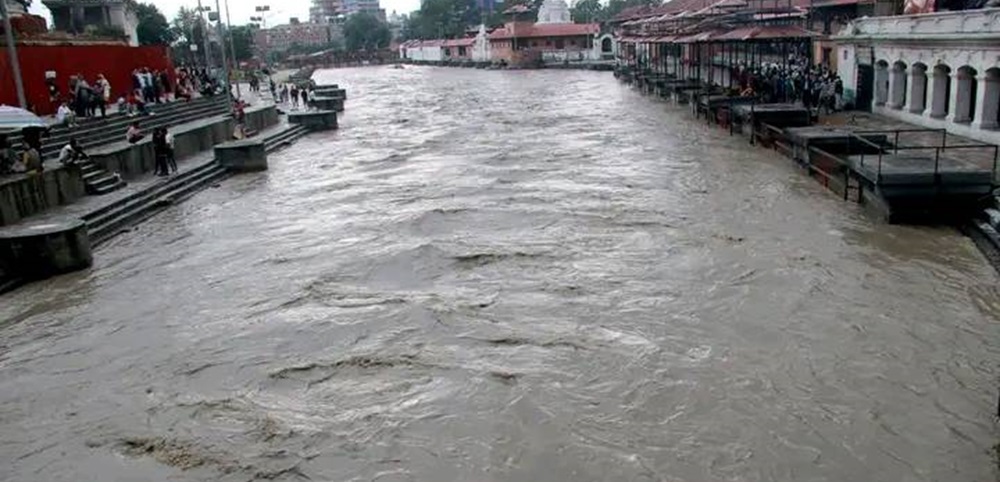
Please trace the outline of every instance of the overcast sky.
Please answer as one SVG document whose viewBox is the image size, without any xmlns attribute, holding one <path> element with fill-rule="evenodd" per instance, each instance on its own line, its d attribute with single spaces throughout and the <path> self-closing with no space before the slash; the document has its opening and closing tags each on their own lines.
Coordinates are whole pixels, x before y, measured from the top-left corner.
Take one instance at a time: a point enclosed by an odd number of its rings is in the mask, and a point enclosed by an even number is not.
<svg viewBox="0 0 1000 482">
<path fill-rule="evenodd" d="M 288 22 L 289 17 L 298 17 L 303 20 L 308 20 L 308 10 L 312 0 L 228 0 L 231 17 L 231 22 L 235 25 L 249 23 L 249 17 L 255 16 L 255 5 L 270 5 L 270 12 L 266 19 L 269 26 Z M 198 4 L 198 0 L 145 0 L 156 5 L 169 21 L 174 17 L 181 6 L 194 7 Z M 381 0 L 381 6 L 386 10 L 387 14 L 395 10 L 399 13 L 407 13 L 419 8 L 420 0 Z M 47 9 L 41 5 L 41 0 L 34 0 L 31 12 L 47 17 L 51 23 L 51 18 Z M 202 0 L 203 4 L 215 8 L 215 0 Z M 225 0 L 219 0 L 223 12 L 225 12 Z"/>
</svg>

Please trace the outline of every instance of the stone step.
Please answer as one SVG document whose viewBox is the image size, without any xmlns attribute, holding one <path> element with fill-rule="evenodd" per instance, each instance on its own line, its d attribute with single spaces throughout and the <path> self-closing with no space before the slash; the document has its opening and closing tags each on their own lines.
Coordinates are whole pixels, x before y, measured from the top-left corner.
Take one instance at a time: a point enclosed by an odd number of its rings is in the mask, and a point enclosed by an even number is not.
<svg viewBox="0 0 1000 482">
<path fill-rule="evenodd" d="M 101 186 L 90 188 L 91 195 L 105 195 L 123 188 L 127 186 L 127 184 L 124 180 L 116 179 L 112 182 Z"/>
<path fill-rule="evenodd" d="M 285 130 L 270 138 L 265 141 L 265 151 L 270 152 L 279 149 L 290 144 L 308 133 L 308 130 L 304 127 L 298 125 Z"/>
<path fill-rule="evenodd" d="M 43 146 L 53 142 L 63 145 L 72 137 L 85 137 L 98 132 L 121 125 L 127 126 L 134 118 L 123 114 L 116 114 L 103 119 L 90 120 L 73 128 L 59 126 L 51 129 L 48 136 L 43 141 Z M 168 115 L 175 112 L 207 105 L 226 105 L 223 97 L 222 100 L 207 99 L 197 99 L 189 103 L 178 103 L 164 104 L 165 107 L 150 110 L 157 115 Z M 19 145 L 21 137 L 18 133 L 9 137 L 13 145 Z"/>
<path fill-rule="evenodd" d="M 119 122 L 86 132 L 81 131 L 59 136 L 51 136 L 43 139 L 42 155 L 46 158 L 50 158 L 56 156 L 61 148 L 68 143 L 70 138 L 76 137 L 85 148 L 90 148 L 108 143 L 110 141 L 117 141 L 124 137 L 125 132 L 133 121 L 138 120 L 151 126 L 164 124 L 175 123 L 180 119 L 195 120 L 210 113 L 225 113 L 227 108 L 223 105 L 207 104 L 202 104 L 189 108 L 151 116 L 125 118 Z"/>
<path fill-rule="evenodd" d="M 106 172 L 102 175 L 86 185 L 88 189 L 99 190 L 103 190 L 108 187 L 119 185 L 122 181 L 119 177 L 111 173 Z"/>
<path fill-rule="evenodd" d="M 229 176 L 230 172 L 221 167 L 218 163 L 211 161 L 189 170 L 149 188 L 132 194 L 113 204 L 94 211 L 84 216 L 91 238 L 92 245 L 96 245 L 107 241 L 124 228 L 149 218 L 164 209 L 188 198 L 200 190 Z M 271 134 L 263 139 L 265 146 L 271 146 L 270 151 L 288 143 L 287 139 L 294 139 L 306 135 L 309 131 L 301 126 L 290 126 L 284 130 Z"/>
<path fill-rule="evenodd" d="M 182 179 L 172 179 L 157 189 L 155 194 L 151 194 L 143 198 L 143 202 L 136 202 L 131 204 L 129 209 L 119 211 L 115 216 L 103 218 L 98 222 L 92 224 L 88 220 L 88 226 L 92 245 L 96 246 L 106 241 L 126 227 L 147 219 L 162 210 L 185 199 L 198 190 L 229 175 L 229 173 L 218 165 L 214 165 L 211 169 L 197 171 L 198 175 L 193 176 Z"/>
<path fill-rule="evenodd" d="M 204 172 L 216 168 L 215 162 L 206 162 L 205 164 L 184 172 L 148 188 L 133 193 L 111 204 L 86 214 L 83 218 L 88 224 L 101 223 L 103 219 L 112 218 L 132 209 L 160 196 L 170 188 L 170 184 L 184 182 L 188 179 L 199 176 Z"/>
<path fill-rule="evenodd" d="M 165 116 L 154 116 L 130 118 L 127 122 L 119 126 L 109 127 L 99 132 L 86 136 L 77 136 L 78 140 L 86 150 L 122 140 L 131 122 L 137 120 L 141 121 L 145 132 L 158 127 L 169 127 L 217 115 L 224 115 L 227 111 L 225 106 L 206 105 L 190 110 L 179 111 Z M 45 159 L 56 157 L 60 149 L 68 142 L 68 138 L 60 141 L 47 139 L 41 151 Z"/>
<path fill-rule="evenodd" d="M 984 212 L 986 217 L 986 221 L 995 229 L 1000 230 L 1000 210 L 993 208 L 987 208 Z"/>
</svg>

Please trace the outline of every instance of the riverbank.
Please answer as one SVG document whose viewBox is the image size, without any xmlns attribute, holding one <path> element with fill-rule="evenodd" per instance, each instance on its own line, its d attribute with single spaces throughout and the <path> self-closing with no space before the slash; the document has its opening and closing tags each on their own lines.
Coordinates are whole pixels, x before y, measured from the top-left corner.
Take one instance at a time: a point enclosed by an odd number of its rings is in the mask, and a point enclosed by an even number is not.
<svg viewBox="0 0 1000 482">
<path fill-rule="evenodd" d="M 469 68 L 496 70 L 506 70 L 515 68 L 489 61 L 457 60 L 427 61 L 417 61 L 404 59 L 399 63 L 407 65 L 416 65 L 440 67 Z M 614 71 L 614 63 L 609 61 L 599 61 L 597 62 L 578 62 L 550 63 L 542 64 L 537 66 L 518 68 L 518 70 L 542 70 L 547 69 L 570 70 Z"/>
</svg>

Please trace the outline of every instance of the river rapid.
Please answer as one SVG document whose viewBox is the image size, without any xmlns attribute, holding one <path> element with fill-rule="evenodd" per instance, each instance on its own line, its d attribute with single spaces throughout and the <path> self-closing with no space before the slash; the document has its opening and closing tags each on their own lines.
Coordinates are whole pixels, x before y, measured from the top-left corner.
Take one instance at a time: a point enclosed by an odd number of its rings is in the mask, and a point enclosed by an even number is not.
<svg viewBox="0 0 1000 482">
<path fill-rule="evenodd" d="M 778 155 L 695 121 L 685 109 L 641 95 L 605 73 L 372 67 L 317 72 L 319 83 L 339 83 L 350 95 L 339 131 L 314 134 L 271 156 L 269 172 L 232 177 L 97 249 L 94 269 L 31 285 L 0 298 L 0 480 L 7 481 L 605 481 L 994 481 L 1000 304 L 997 276 L 971 242 L 950 228 L 889 226 L 827 191 Z"/>
</svg>

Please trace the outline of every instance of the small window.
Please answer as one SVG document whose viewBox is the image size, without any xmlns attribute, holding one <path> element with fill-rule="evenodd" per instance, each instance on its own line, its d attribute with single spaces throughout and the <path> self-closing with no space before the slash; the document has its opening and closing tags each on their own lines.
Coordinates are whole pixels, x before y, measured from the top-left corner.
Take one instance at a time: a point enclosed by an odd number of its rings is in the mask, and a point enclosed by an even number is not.
<svg viewBox="0 0 1000 482">
<path fill-rule="evenodd" d="M 546 39 L 548 40 L 545 41 L 545 45 L 547 46 L 551 46 L 552 44 L 551 40 Z"/>
<path fill-rule="evenodd" d="M 462 46 L 461 45 L 458 49 L 458 55 L 461 56 L 466 56 L 466 47 Z"/>
<path fill-rule="evenodd" d="M 576 42 L 575 40 L 571 40 L 570 42 L 570 46 L 576 46 Z"/>
<path fill-rule="evenodd" d="M 555 44 L 556 49 L 564 49 L 565 45 L 564 44 L 564 40 L 562 39 L 557 39 L 555 43 Z"/>
</svg>

